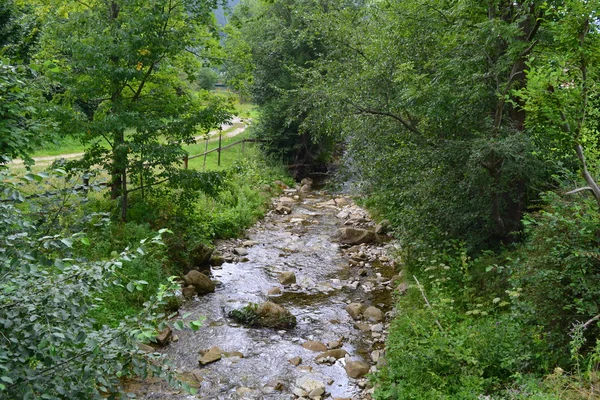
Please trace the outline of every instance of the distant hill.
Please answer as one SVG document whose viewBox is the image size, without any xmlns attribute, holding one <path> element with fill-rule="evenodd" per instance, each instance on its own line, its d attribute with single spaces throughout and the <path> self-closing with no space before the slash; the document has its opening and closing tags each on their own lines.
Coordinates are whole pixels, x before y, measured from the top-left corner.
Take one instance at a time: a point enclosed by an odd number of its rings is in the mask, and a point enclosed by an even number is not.
<svg viewBox="0 0 600 400">
<path fill-rule="evenodd" d="M 232 9 L 241 1 L 239 0 L 227 0 L 227 5 L 224 7 L 220 7 L 214 12 L 219 25 L 223 26 L 226 25 L 227 21 L 227 15 L 225 14 L 230 14 Z"/>
</svg>

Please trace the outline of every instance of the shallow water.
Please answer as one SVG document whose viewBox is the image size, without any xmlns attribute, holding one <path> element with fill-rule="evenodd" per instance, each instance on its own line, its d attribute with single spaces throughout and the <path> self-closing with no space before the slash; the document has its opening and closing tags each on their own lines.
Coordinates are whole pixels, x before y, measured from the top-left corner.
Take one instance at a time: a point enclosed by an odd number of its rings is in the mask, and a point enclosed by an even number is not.
<svg viewBox="0 0 600 400">
<path fill-rule="evenodd" d="M 273 214 L 248 231 L 248 238 L 260 244 L 248 248 L 248 262 L 225 263 L 221 269 L 212 269 L 212 278 L 221 282 L 215 293 L 197 298 L 184 304 L 180 314 L 190 313 L 189 320 L 205 316 L 206 320 L 198 332 L 177 332 L 179 339 L 162 350 L 171 361 L 181 372 L 192 372 L 204 378 L 197 396 L 186 395 L 163 387 L 145 387 L 141 397 L 147 399 L 199 398 L 204 399 L 293 399 L 292 389 L 297 378 L 308 374 L 327 384 L 326 391 L 333 397 L 357 397 L 361 390 L 353 379 L 348 378 L 341 362 L 330 365 L 315 363 L 316 353 L 300 346 L 307 340 L 314 340 L 324 343 L 344 338 L 343 349 L 348 352 L 353 360 L 369 361 L 368 356 L 372 346 L 345 310 L 347 301 L 379 306 L 383 311 L 388 311 L 392 300 L 387 290 L 364 292 L 360 286 L 355 290 L 347 287 L 348 281 L 354 274 L 333 238 L 342 221 L 336 218 L 339 208 L 323 206 L 324 202 L 332 198 L 324 195 L 312 195 L 293 205 L 293 215 L 284 216 Z M 275 330 L 264 328 L 245 328 L 227 317 L 229 310 L 267 300 L 280 304 L 297 316 L 298 325 L 292 330 Z M 244 354 L 244 358 L 225 358 L 202 367 L 198 364 L 199 350 L 217 346 L 227 352 L 238 351 Z M 280 285 L 277 279 L 279 272 L 295 271 L 298 286 L 291 290 Z M 375 263 L 372 267 L 388 277 L 394 271 Z M 272 287 L 282 287 L 282 296 L 270 297 L 266 294 Z M 288 360 L 299 355 L 303 361 L 299 367 L 292 366 Z"/>
</svg>

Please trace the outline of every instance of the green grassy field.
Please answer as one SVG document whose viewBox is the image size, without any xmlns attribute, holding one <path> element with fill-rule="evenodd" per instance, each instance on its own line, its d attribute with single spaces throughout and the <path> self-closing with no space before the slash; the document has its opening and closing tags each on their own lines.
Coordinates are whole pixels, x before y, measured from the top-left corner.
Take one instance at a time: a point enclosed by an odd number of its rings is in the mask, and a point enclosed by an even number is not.
<svg viewBox="0 0 600 400">
<path fill-rule="evenodd" d="M 67 154 L 81 153 L 85 151 L 85 147 L 78 139 L 71 137 L 65 137 L 53 142 L 46 143 L 40 148 L 34 151 L 31 156 L 35 158 L 44 157 L 49 157 Z M 235 115 L 239 117 L 243 120 L 249 119 L 256 120 L 259 116 L 257 106 L 251 103 L 237 103 L 235 106 Z M 232 127 L 222 132 L 225 134 L 246 125 L 243 121 L 242 123 L 234 123 Z"/>
<path fill-rule="evenodd" d="M 237 161 L 239 161 L 250 155 L 252 151 L 256 148 L 257 143 L 247 143 L 243 144 L 239 144 L 230 148 L 223 150 L 221 154 L 221 166 L 218 165 L 218 151 L 206 155 L 206 165 L 204 161 L 204 156 L 199 157 L 189 160 L 189 168 L 200 170 L 221 170 L 229 167 Z M 244 139 L 248 139 L 250 135 L 246 130 L 235 137 L 222 139 L 222 147 L 238 142 Z M 189 146 L 186 149 L 191 156 L 205 152 L 206 146 L 205 141 L 199 141 L 197 144 Z M 218 139 L 211 139 L 208 144 L 208 150 L 210 150 L 218 148 Z"/>
</svg>

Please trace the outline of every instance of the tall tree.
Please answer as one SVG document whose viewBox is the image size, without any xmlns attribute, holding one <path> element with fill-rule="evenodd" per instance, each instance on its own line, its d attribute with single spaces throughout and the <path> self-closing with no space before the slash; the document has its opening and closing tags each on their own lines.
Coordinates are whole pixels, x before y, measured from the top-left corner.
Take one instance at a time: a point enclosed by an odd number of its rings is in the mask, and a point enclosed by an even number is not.
<svg viewBox="0 0 600 400">
<path fill-rule="evenodd" d="M 304 85 L 300 76 L 302 72 L 308 70 L 324 49 L 323 44 L 318 36 L 312 35 L 312 21 L 310 17 L 314 11 L 327 9 L 332 4 L 341 2 L 323 1 L 302 1 L 280 0 L 273 1 L 249 0 L 238 5 L 230 21 L 226 46 L 230 55 L 225 62 L 228 80 L 239 91 L 248 90 L 255 102 L 263 108 L 258 129 L 260 136 L 268 142 L 264 147 L 268 153 L 280 158 L 294 169 L 295 173 L 301 175 L 307 173 L 315 166 L 326 162 L 332 150 L 332 140 L 325 136 L 319 136 L 304 126 L 303 122 L 312 111 L 313 105 L 303 101 L 298 96 L 298 90 Z"/>
<path fill-rule="evenodd" d="M 63 132 L 79 136 L 90 146 L 84 159 L 87 166 L 99 164 L 107 168 L 111 176 L 111 198 L 121 198 L 122 219 L 126 219 L 129 191 L 128 182 L 142 187 L 166 180 L 178 173 L 177 167 L 185 153 L 180 144 L 193 141 L 194 135 L 216 127 L 229 118 L 227 101 L 206 92 L 194 93 L 191 85 L 202 65 L 207 63 L 212 48 L 218 46 L 218 36 L 212 11 L 217 1 L 207 0 L 118 0 L 107 1 L 91 0 L 74 3 L 63 1 L 53 8 L 54 14 L 44 37 L 44 50 L 41 54 L 55 59 L 61 71 L 49 73 L 54 102 L 59 106 L 56 111 L 62 123 Z"/>
</svg>

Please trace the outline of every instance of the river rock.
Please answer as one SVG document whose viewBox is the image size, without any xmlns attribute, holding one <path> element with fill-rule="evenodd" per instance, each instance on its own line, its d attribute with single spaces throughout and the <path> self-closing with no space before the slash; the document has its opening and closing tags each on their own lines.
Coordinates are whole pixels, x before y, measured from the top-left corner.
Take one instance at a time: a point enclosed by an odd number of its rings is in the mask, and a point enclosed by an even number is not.
<svg viewBox="0 0 600 400">
<path fill-rule="evenodd" d="M 349 315 L 355 320 L 360 318 L 361 312 L 363 311 L 363 307 L 362 304 L 358 303 L 350 303 L 345 308 Z"/>
<path fill-rule="evenodd" d="M 300 188 L 300 192 L 303 193 L 307 193 L 311 192 L 313 186 L 306 184 Z"/>
<path fill-rule="evenodd" d="M 294 366 L 297 366 L 301 364 L 302 362 L 302 358 L 298 356 L 296 356 L 291 359 L 287 360 Z"/>
<path fill-rule="evenodd" d="M 296 202 L 296 200 L 292 198 L 288 197 L 282 197 L 278 199 L 280 200 L 279 201 L 280 205 L 288 205 L 295 204 Z"/>
<path fill-rule="evenodd" d="M 282 391 L 284 390 L 286 386 L 284 381 L 278 380 L 270 380 L 265 386 L 265 387 L 269 387 L 277 391 Z"/>
<path fill-rule="evenodd" d="M 238 351 L 234 351 L 232 352 L 223 352 L 222 355 L 223 356 L 227 358 L 235 357 L 244 358 L 244 354 Z"/>
<path fill-rule="evenodd" d="M 220 266 L 224 264 L 225 260 L 225 259 L 222 255 L 218 254 L 220 255 L 213 254 L 210 260 L 210 265 L 213 266 Z"/>
<path fill-rule="evenodd" d="M 289 189 L 289 186 L 283 182 L 279 180 L 277 180 L 272 183 L 282 189 Z"/>
<path fill-rule="evenodd" d="M 339 339 L 341 340 L 332 341 L 328 342 L 327 345 L 328 349 L 336 349 L 342 346 L 342 340 L 344 339 Z"/>
<path fill-rule="evenodd" d="M 376 237 L 375 233 L 371 230 L 359 228 L 351 227 L 347 227 L 345 228 L 339 228 L 338 232 L 340 236 L 340 242 L 346 244 L 352 245 L 363 244 L 368 244 L 376 241 Z"/>
<path fill-rule="evenodd" d="M 331 357 L 337 360 L 338 359 L 343 358 L 348 354 L 346 350 L 342 349 L 333 349 L 324 352 L 320 354 L 314 359 L 318 361 L 330 357 Z"/>
<path fill-rule="evenodd" d="M 201 385 L 204 380 L 204 378 L 201 373 L 201 370 L 197 369 L 190 372 L 188 372 L 182 373 L 177 375 L 177 377 L 180 381 L 184 382 L 197 389 L 200 388 Z"/>
<path fill-rule="evenodd" d="M 379 309 L 377 307 L 371 306 L 364 310 L 363 315 L 366 320 L 373 322 L 379 322 L 383 321 L 384 317 L 384 313 Z"/>
<path fill-rule="evenodd" d="M 349 204 L 347 200 L 345 198 L 341 197 L 335 199 L 336 204 L 341 207 L 347 206 Z"/>
<path fill-rule="evenodd" d="M 376 362 L 377 364 L 381 357 L 381 350 L 375 350 L 371 352 L 370 357 L 371 355 L 371 359 L 375 364 Z"/>
<path fill-rule="evenodd" d="M 200 272 L 195 270 L 191 270 L 183 277 L 186 284 L 194 286 L 196 293 L 200 295 L 210 293 L 215 291 L 215 285 L 207 276 Z"/>
<path fill-rule="evenodd" d="M 257 314 L 259 318 L 259 322 L 261 326 L 277 329 L 293 328 L 296 324 L 296 317 L 283 307 L 277 304 L 270 302 L 265 302 L 258 307 Z"/>
<path fill-rule="evenodd" d="M 356 379 L 360 378 L 367 374 L 370 368 L 368 364 L 360 361 L 350 361 L 345 364 L 345 369 L 349 377 Z"/>
<path fill-rule="evenodd" d="M 302 184 L 300 185 L 311 185 L 313 184 L 313 180 L 311 178 L 307 177 L 305 178 L 303 178 L 300 183 Z"/>
<path fill-rule="evenodd" d="M 368 324 L 360 323 L 356 323 L 355 326 L 358 329 L 362 332 L 366 333 L 370 332 L 371 328 L 372 327 Z"/>
<path fill-rule="evenodd" d="M 322 395 L 325 393 L 325 389 L 320 387 L 313 389 L 309 394 L 308 392 L 308 397 L 311 399 L 317 400 L 318 399 L 320 400 Z"/>
<path fill-rule="evenodd" d="M 185 286 L 182 290 L 182 293 L 185 298 L 192 298 L 196 293 L 196 288 L 192 285 L 187 285 L 189 286 Z"/>
<path fill-rule="evenodd" d="M 210 363 L 215 362 L 221 359 L 223 351 L 219 348 L 219 347 L 215 346 L 211 348 L 208 351 L 200 357 L 199 362 L 200 364 L 205 365 Z"/>
<path fill-rule="evenodd" d="M 325 390 L 325 384 L 319 380 L 315 379 L 310 375 L 306 375 L 297 379 L 295 383 L 295 387 L 300 389 L 307 394 L 314 393 L 318 393 L 313 391 L 321 389 L 322 391 L 318 396 L 322 395 Z"/>
<path fill-rule="evenodd" d="M 296 283 L 296 277 L 294 272 L 288 271 L 287 272 L 283 272 L 279 275 L 278 279 L 281 284 L 286 285 L 290 285 Z"/>
<path fill-rule="evenodd" d="M 233 253 L 239 256 L 243 256 L 241 257 L 248 255 L 248 252 L 245 248 L 241 247 L 236 247 L 235 249 L 234 247 Z"/>
<path fill-rule="evenodd" d="M 269 296 L 278 296 L 282 294 L 281 288 L 278 287 L 274 287 L 269 290 L 267 294 Z"/>
<path fill-rule="evenodd" d="M 245 247 L 252 247 L 259 244 L 259 242 L 250 240 L 246 240 L 248 241 L 245 241 L 241 244 Z"/>
<path fill-rule="evenodd" d="M 319 352 L 323 352 L 327 351 L 327 348 L 323 343 L 315 341 L 307 341 L 302 344 L 302 348 L 303 347 L 309 350 Z"/>
<path fill-rule="evenodd" d="M 147 344 L 141 343 L 137 343 L 137 347 L 142 351 L 148 353 L 154 353 L 156 350 L 151 346 Z"/>
<path fill-rule="evenodd" d="M 396 289 L 399 294 L 404 294 L 408 289 L 408 284 L 405 282 L 403 282 L 398 285 L 397 289 Z"/>
<path fill-rule="evenodd" d="M 275 210 L 277 214 L 288 215 L 292 213 L 292 209 L 289 207 L 282 205 L 278 205 Z"/>
<path fill-rule="evenodd" d="M 387 232 L 391 226 L 391 222 L 389 220 L 385 219 L 375 226 L 375 233 L 379 234 L 383 234 L 387 233 Z"/>
<path fill-rule="evenodd" d="M 190 258 L 193 266 L 197 267 L 201 267 L 208 266 L 210 263 L 211 257 L 213 253 L 214 249 L 199 242 L 190 252 Z"/>
</svg>

